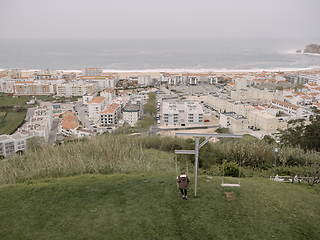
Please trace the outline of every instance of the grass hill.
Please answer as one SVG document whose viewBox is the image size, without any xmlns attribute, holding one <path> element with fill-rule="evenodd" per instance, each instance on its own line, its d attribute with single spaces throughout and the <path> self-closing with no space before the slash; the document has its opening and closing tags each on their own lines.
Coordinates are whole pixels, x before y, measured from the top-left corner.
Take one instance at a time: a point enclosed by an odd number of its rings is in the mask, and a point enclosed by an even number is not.
<svg viewBox="0 0 320 240">
<path fill-rule="evenodd" d="M 318 239 L 320 231 L 318 225 L 320 218 L 320 190 L 318 186 L 311 187 L 306 184 L 287 184 L 275 182 L 262 178 L 249 178 L 241 179 L 241 188 L 224 188 L 220 187 L 221 177 L 208 178 L 204 175 L 199 175 L 197 197 L 194 197 L 193 184 L 187 201 L 182 199 L 176 188 L 175 174 L 158 174 L 89 174 L 72 177 L 38 180 L 18 184 L 0 185 L 0 239 Z M 234 192 L 235 200 L 228 200 L 225 196 L 225 192 Z"/>
<path fill-rule="evenodd" d="M 30 140 L 28 150 L 0 161 L 0 239 L 192 239 L 318 239 L 320 231 L 318 225 L 320 215 L 319 202 L 320 190 L 318 185 L 278 183 L 259 176 L 271 176 L 274 145 L 269 145 L 265 141 L 248 139 L 221 141 L 211 145 L 207 144 L 201 149 L 199 159 L 202 163 L 199 173 L 197 197 L 194 197 L 193 182 L 187 201 L 183 200 L 177 189 L 175 178 L 178 172 L 189 164 L 189 175 L 193 177 L 192 159 L 182 156 L 178 157 L 173 153 L 174 149 L 194 149 L 194 140 L 188 139 L 153 136 L 103 135 L 95 138 L 75 139 L 58 146 L 47 147 Z M 316 152 L 306 155 L 302 150 L 282 147 L 278 154 L 280 166 L 276 173 L 286 172 L 306 174 L 308 169 L 318 162 L 319 158 Z M 240 188 L 222 188 L 220 184 L 222 180 L 219 167 L 223 161 L 238 170 L 236 159 L 241 160 L 243 175 Z M 225 182 L 230 183 L 238 179 L 227 178 Z M 233 194 L 234 198 L 226 198 Z"/>
</svg>

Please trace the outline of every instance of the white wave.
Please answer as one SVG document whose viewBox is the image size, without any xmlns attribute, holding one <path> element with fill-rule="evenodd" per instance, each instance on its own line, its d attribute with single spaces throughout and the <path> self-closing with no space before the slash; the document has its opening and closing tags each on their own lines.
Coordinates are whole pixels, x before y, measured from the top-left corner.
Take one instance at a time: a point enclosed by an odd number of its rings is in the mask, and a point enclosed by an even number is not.
<svg viewBox="0 0 320 240">
<path fill-rule="evenodd" d="M 300 54 L 305 55 L 320 56 L 320 54 L 314 53 L 305 53 L 302 49 L 300 53 L 295 51 L 297 51 L 297 49 L 287 49 L 289 50 L 280 51 L 281 54 L 291 54 L 302 55 Z"/>
<path fill-rule="evenodd" d="M 306 55 L 316 56 L 320 56 L 320 54 L 316 53 L 302 53 Z"/>
<path fill-rule="evenodd" d="M 135 73 L 162 72 L 177 73 L 186 72 L 203 73 L 210 72 L 217 73 L 240 72 L 238 73 L 247 72 L 261 72 L 266 71 L 270 72 L 287 71 L 300 71 L 318 69 L 320 68 L 320 66 L 307 66 L 309 67 L 301 68 L 269 68 L 271 69 L 262 68 L 238 69 L 232 69 L 224 68 L 218 69 L 214 68 L 198 69 L 185 68 L 173 69 L 168 68 L 166 69 L 139 69 L 129 70 L 109 69 L 103 69 L 103 72 L 110 72 L 127 73 L 131 73 L 129 72 Z"/>
<path fill-rule="evenodd" d="M 299 49 L 289 49 L 285 50 L 279 52 L 282 54 L 299 54 L 303 53 L 302 49 L 300 53 L 299 53 L 296 51 L 301 49 Z"/>
<path fill-rule="evenodd" d="M 160 72 L 179 73 L 187 72 L 196 73 L 208 73 L 206 72 L 218 73 L 239 72 L 239 73 L 246 72 L 263 72 L 261 71 L 275 72 L 282 71 L 280 72 L 293 71 L 300 71 L 318 69 L 320 68 L 320 64 L 319 66 L 310 66 L 303 68 L 269 68 L 271 69 L 263 68 L 238 69 L 220 68 L 221 69 L 213 68 L 201 68 L 197 69 L 193 68 L 180 68 L 152 69 L 133 69 L 129 70 L 121 69 L 103 69 L 103 72 L 108 73 L 156 73 Z M 71 72 L 80 73 L 83 71 L 79 69 L 51 69 L 53 70 L 65 72 Z M 40 71 L 44 69 L 17 69 L 23 72 L 31 72 Z M 0 69 L 0 71 L 9 70 L 7 69 Z M 16 68 L 11 68 L 14 69 Z"/>
</svg>

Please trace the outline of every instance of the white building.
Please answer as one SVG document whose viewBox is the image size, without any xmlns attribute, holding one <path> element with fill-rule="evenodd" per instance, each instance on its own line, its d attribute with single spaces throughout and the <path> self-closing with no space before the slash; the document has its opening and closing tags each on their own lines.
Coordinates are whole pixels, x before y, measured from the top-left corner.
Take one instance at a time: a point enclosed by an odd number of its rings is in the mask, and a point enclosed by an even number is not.
<svg viewBox="0 0 320 240">
<path fill-rule="evenodd" d="M 88 102 L 88 106 L 89 116 L 90 119 L 99 119 L 100 117 L 100 113 L 105 109 L 106 105 L 107 102 L 105 97 L 103 97 L 99 96 L 101 97 L 96 97 L 92 98 L 92 100 Z"/>
<path fill-rule="evenodd" d="M 239 78 L 235 79 L 235 87 L 236 91 L 239 91 L 247 89 L 247 79 L 245 78 Z"/>
<path fill-rule="evenodd" d="M 137 122 L 137 121 L 141 119 L 141 108 L 139 104 L 133 104 L 130 102 L 128 102 L 123 109 L 123 118 L 124 122 L 126 122 L 132 126 L 134 126 Z"/>
<path fill-rule="evenodd" d="M 82 103 L 83 105 L 87 105 L 89 101 L 90 102 L 94 97 L 97 97 L 97 93 L 88 93 L 90 94 L 85 94 L 82 98 Z"/>
<path fill-rule="evenodd" d="M 164 101 L 162 104 L 162 121 L 161 125 L 170 127 L 175 126 L 202 126 L 204 121 L 204 113 L 202 109 L 202 108 L 198 102 L 186 101 Z"/>
<path fill-rule="evenodd" d="M 218 84 L 218 77 L 217 76 L 213 76 L 209 75 L 208 78 L 208 83 L 211 84 Z"/>
<path fill-rule="evenodd" d="M 25 133 L 35 132 L 37 133 L 36 135 L 40 137 L 43 137 L 46 142 L 48 141 L 50 132 L 51 130 L 53 119 L 53 113 L 52 107 L 50 103 L 46 103 L 49 105 L 47 106 L 44 102 L 43 106 L 37 107 L 34 112 L 34 115 L 24 124 L 18 130 L 18 132 Z"/>
<path fill-rule="evenodd" d="M 264 111 L 260 111 L 256 110 L 257 111 L 251 111 L 248 116 L 249 124 L 249 125 L 262 130 L 269 133 L 274 132 L 277 130 L 278 126 L 278 118 L 271 115 Z"/>
<path fill-rule="evenodd" d="M 7 93 L 13 93 L 14 91 L 14 87 L 16 80 L 10 79 L 8 78 L 10 77 L 3 77 L 1 78 L 0 79 L 0 92 Z"/>
<path fill-rule="evenodd" d="M 109 88 L 105 90 L 100 93 L 100 96 L 105 97 L 107 102 L 106 104 L 108 105 L 112 103 L 112 102 L 115 98 L 115 90 L 110 88 Z"/>
<path fill-rule="evenodd" d="M 16 133 L 12 135 L 0 135 L 0 156 L 4 156 L 7 157 L 18 151 L 22 151 L 25 150 L 28 137 L 27 135 L 24 135 L 20 133 Z"/>
<path fill-rule="evenodd" d="M 231 131 L 229 132 L 235 133 L 233 134 L 239 133 L 243 134 L 248 132 L 248 123 L 249 123 L 248 119 L 241 115 L 239 115 L 234 112 L 229 112 L 221 114 L 220 115 L 220 126 L 224 128 L 227 128 Z"/>
<path fill-rule="evenodd" d="M 100 124 L 103 126 L 112 126 L 117 125 L 122 116 L 123 108 L 123 102 L 121 99 L 117 99 L 106 108 L 106 110 L 102 111 L 100 115 Z"/>
<path fill-rule="evenodd" d="M 97 83 L 88 83 L 82 80 L 77 80 L 79 81 L 74 81 L 70 82 L 57 84 L 57 95 L 60 96 L 83 96 L 87 94 L 88 93 L 92 93 L 96 92 L 98 88 Z"/>
<path fill-rule="evenodd" d="M 101 68 L 83 68 L 82 71 L 82 76 L 100 76 L 103 72 Z"/>
<path fill-rule="evenodd" d="M 151 84 L 151 76 L 149 75 L 138 75 L 138 84 L 143 86 L 147 86 Z"/>
<path fill-rule="evenodd" d="M 61 121 L 60 128 L 62 135 L 68 137 L 68 136 L 72 136 L 76 137 L 77 135 L 77 131 L 80 126 L 79 123 L 75 122 L 63 121 L 62 123 Z"/>
<path fill-rule="evenodd" d="M 246 102 L 255 103 L 263 103 L 267 104 L 274 99 L 284 100 L 283 93 L 283 91 L 278 91 L 261 90 L 253 88 L 249 88 L 251 89 L 243 90 L 231 91 L 231 95 L 230 96 L 231 100 L 236 101 Z"/>
<path fill-rule="evenodd" d="M 286 102 L 277 99 L 273 99 L 271 103 L 271 106 L 279 108 L 279 110 L 291 116 L 296 117 L 302 114 L 298 114 L 303 111 L 299 106 Z M 299 110 L 300 108 L 300 112 Z"/>
</svg>

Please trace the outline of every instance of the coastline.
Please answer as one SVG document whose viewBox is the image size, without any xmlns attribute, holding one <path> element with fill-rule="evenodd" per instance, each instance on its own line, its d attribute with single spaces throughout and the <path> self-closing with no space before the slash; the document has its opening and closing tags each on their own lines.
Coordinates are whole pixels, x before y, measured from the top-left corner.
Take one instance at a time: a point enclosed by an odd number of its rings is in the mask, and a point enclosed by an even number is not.
<svg viewBox="0 0 320 240">
<path fill-rule="evenodd" d="M 218 70 L 210 69 L 157 69 L 135 70 L 109 70 L 103 69 L 103 73 L 118 73 L 120 79 L 123 79 L 131 77 L 136 77 L 139 75 L 149 75 L 153 78 L 159 78 L 161 72 L 177 74 L 193 73 L 195 74 L 199 73 L 204 74 L 212 74 L 217 76 L 228 75 L 232 76 L 235 75 L 255 73 L 270 72 L 270 73 L 274 72 L 293 73 L 297 72 L 314 73 L 320 73 L 320 66 L 315 67 L 302 68 L 290 69 L 276 69 L 278 70 L 272 69 L 250 69 L 246 70 L 230 69 L 216 69 Z M 22 73 L 22 77 L 28 77 L 37 71 L 41 71 L 42 70 L 31 69 L 29 70 L 21 70 Z M 81 73 L 81 70 L 58 70 L 56 71 Z M 4 71 L 1 68 L 0 71 Z"/>
</svg>

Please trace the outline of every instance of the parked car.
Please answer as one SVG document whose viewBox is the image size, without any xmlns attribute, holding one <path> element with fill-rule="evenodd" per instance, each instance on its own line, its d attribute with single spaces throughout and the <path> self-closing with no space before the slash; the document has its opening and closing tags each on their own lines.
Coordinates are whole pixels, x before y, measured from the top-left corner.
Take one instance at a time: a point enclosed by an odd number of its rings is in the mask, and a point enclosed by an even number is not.
<svg viewBox="0 0 320 240">
<path fill-rule="evenodd" d="M 210 122 L 210 120 L 209 119 L 205 119 L 204 122 Z"/>
</svg>

